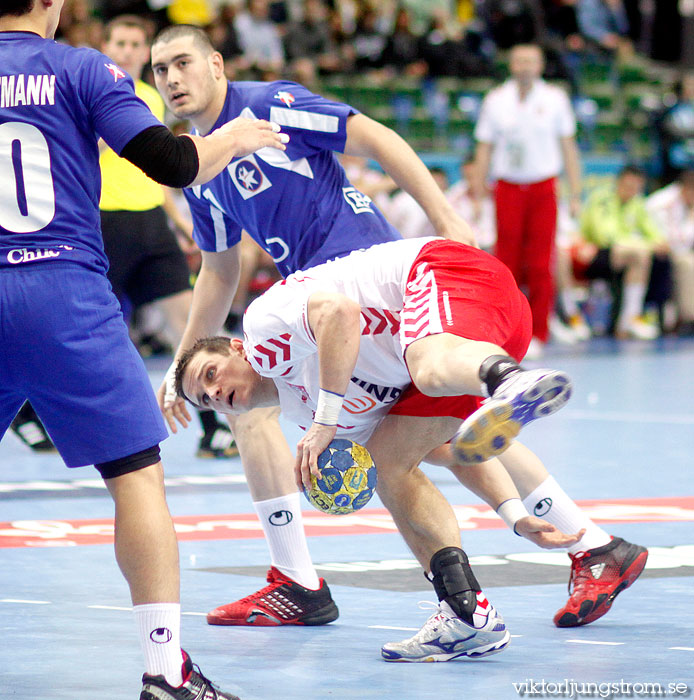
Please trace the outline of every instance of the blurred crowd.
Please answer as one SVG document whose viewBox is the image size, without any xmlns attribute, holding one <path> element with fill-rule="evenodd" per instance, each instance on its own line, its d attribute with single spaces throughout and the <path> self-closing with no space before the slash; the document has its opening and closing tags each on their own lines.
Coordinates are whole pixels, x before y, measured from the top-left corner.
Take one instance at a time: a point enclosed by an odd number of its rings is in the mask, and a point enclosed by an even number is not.
<svg viewBox="0 0 694 700">
<path fill-rule="evenodd" d="M 324 75 L 370 73 L 374 80 L 396 76 L 496 76 L 496 55 L 518 43 L 540 43 L 547 56 L 547 77 L 565 79 L 575 88 L 582 61 L 602 61 L 637 53 L 657 61 L 678 63 L 683 55 L 681 4 L 673 0 L 650 1 L 634 0 L 66 0 L 57 37 L 76 46 L 102 47 L 104 22 L 126 12 L 146 17 L 155 31 L 170 23 L 189 23 L 204 27 L 225 59 L 228 77 L 268 80 L 284 77 L 309 85 Z"/>
</svg>

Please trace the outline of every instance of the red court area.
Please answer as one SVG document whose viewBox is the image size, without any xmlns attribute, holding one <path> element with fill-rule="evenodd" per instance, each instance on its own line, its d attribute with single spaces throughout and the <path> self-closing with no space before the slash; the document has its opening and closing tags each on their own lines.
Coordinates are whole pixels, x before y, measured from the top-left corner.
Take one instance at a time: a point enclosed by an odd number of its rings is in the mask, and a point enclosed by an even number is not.
<svg viewBox="0 0 694 700">
<path fill-rule="evenodd" d="M 0 548 L 45 547 L 57 547 L 113 543 L 113 519 L 81 519 L 77 520 L 16 520 L 12 522 L 0 522 Z M 587 500 L 577 501 L 587 515 L 598 523 L 694 522 L 694 497 L 667 497 L 628 499 Z M 185 541 L 254 539 L 263 537 L 262 529 L 254 513 L 241 514 L 185 516 L 174 517 L 178 540 Z M 365 509 L 354 514 L 341 516 L 327 515 L 313 510 L 304 512 L 304 525 L 308 536 L 376 534 L 398 531 L 386 509 Z M 459 505 L 453 507 L 461 530 L 482 530 L 501 529 L 506 526 L 487 505 Z"/>
</svg>

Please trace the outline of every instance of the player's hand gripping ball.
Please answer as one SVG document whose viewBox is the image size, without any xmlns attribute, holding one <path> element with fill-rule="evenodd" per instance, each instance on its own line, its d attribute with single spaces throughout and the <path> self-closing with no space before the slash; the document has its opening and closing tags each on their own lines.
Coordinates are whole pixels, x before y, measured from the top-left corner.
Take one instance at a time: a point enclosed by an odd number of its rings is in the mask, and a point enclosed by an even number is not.
<svg viewBox="0 0 694 700">
<path fill-rule="evenodd" d="M 311 504 L 319 510 L 332 514 L 346 514 L 351 513 L 365 506 L 373 495 L 377 481 L 377 472 L 371 456 L 366 448 L 350 440 L 337 438 L 319 455 L 317 462 L 321 474 L 319 478 L 311 475 L 311 490 L 304 489 L 304 493 Z"/>
</svg>

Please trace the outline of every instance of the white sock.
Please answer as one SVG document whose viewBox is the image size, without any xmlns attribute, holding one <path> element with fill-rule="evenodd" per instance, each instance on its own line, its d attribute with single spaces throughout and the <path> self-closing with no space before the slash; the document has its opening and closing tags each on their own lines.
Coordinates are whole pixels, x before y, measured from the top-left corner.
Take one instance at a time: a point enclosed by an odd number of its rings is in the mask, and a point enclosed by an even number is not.
<svg viewBox="0 0 694 700">
<path fill-rule="evenodd" d="M 144 656 L 146 673 L 150 675 L 163 675 L 170 686 L 177 687 L 183 683 L 182 672 L 183 657 L 181 652 L 180 637 L 180 603 L 155 603 L 134 606 L 133 610 L 138 628 L 140 641 Z"/>
<path fill-rule="evenodd" d="M 299 491 L 291 494 L 253 503 L 261 524 L 270 550 L 272 564 L 284 574 L 306 588 L 316 591 L 320 586 L 320 581 L 312 562 L 304 533 Z"/>
<path fill-rule="evenodd" d="M 563 490 L 554 477 L 550 476 L 522 500 L 528 512 L 549 522 L 566 534 L 573 534 L 584 528 L 586 532 L 579 542 L 567 549 L 573 554 L 605 545 L 611 541 L 610 535 L 592 521 L 587 516 Z"/>
<path fill-rule="evenodd" d="M 627 324 L 633 319 L 641 315 L 646 291 L 645 285 L 640 283 L 631 283 L 624 286 L 622 298 L 622 306 L 617 324 L 617 328 L 621 330 L 625 329 Z"/>
<path fill-rule="evenodd" d="M 569 317 L 572 317 L 580 314 L 580 310 L 574 295 L 573 289 L 563 289 L 560 293 L 561 302 L 564 313 Z"/>
</svg>

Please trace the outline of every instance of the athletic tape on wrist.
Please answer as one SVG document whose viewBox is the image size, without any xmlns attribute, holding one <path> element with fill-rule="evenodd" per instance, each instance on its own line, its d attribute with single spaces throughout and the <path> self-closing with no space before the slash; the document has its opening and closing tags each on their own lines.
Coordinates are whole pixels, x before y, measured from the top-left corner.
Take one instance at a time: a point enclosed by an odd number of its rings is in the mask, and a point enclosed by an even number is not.
<svg viewBox="0 0 694 700">
<path fill-rule="evenodd" d="M 164 398 L 165 404 L 170 404 L 174 403 L 177 397 L 175 387 L 175 374 L 177 363 L 175 360 L 167 370 L 164 378 L 165 386 L 165 393 Z"/>
<path fill-rule="evenodd" d="M 317 406 L 314 418 L 314 422 L 322 425 L 331 426 L 337 425 L 340 411 L 342 407 L 344 396 L 337 393 L 325 390 L 321 388 L 318 395 Z"/>
<path fill-rule="evenodd" d="M 515 528 L 516 523 L 523 518 L 529 516 L 529 513 L 519 498 L 512 498 L 506 500 L 498 507 L 496 511 L 509 528 L 513 530 L 515 534 L 519 534 Z"/>
</svg>

